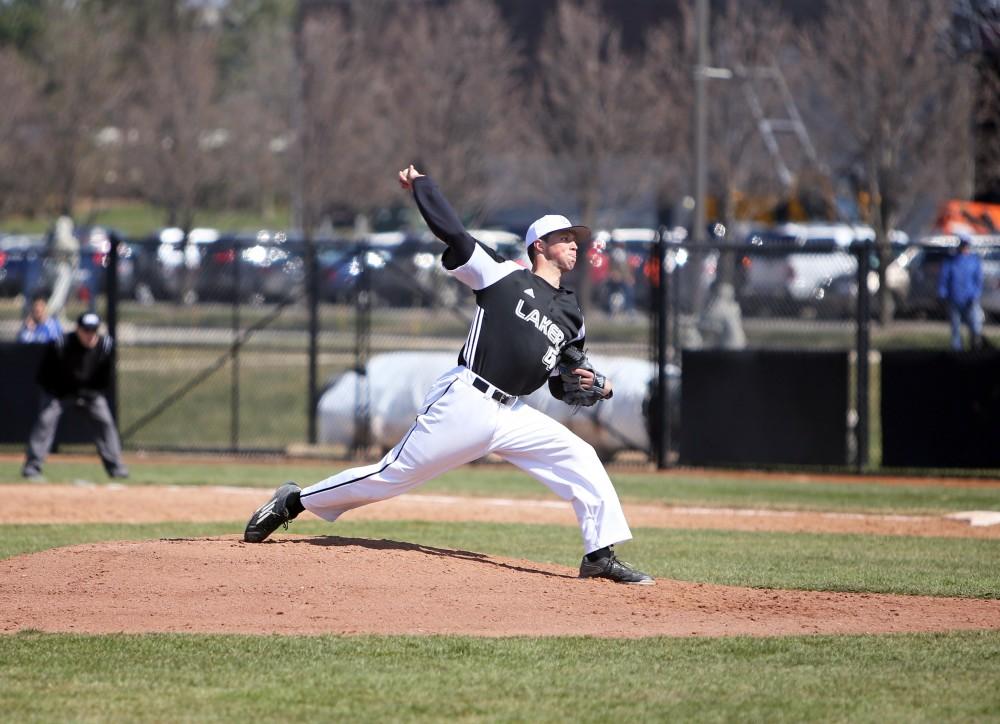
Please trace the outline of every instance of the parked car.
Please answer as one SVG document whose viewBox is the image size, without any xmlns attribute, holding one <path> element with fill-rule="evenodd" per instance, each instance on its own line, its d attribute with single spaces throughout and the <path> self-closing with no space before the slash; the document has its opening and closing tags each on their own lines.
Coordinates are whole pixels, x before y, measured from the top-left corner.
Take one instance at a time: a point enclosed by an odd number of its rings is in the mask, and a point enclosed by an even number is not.
<svg viewBox="0 0 1000 724">
<path fill-rule="evenodd" d="M 29 295 L 42 284 L 41 274 L 42 266 L 46 253 L 45 238 L 40 235 L 0 235 L 0 296 L 11 297 L 21 294 Z"/>
<path fill-rule="evenodd" d="M 939 235 L 924 238 L 911 263 L 911 291 L 908 301 L 911 312 L 916 316 L 942 318 L 947 314 L 946 306 L 937 296 L 939 276 L 942 262 L 955 253 L 958 237 L 951 235 Z M 1000 321 L 1000 235 L 993 234 L 968 235 L 973 248 L 982 258 L 983 286 L 981 301 L 982 310 L 989 319 Z"/>
<path fill-rule="evenodd" d="M 76 230 L 81 244 L 79 265 L 75 279 L 73 294 L 82 301 L 90 303 L 93 298 L 106 292 L 110 251 L 113 237 L 118 239 L 118 292 L 121 298 L 133 298 L 135 289 L 136 275 L 135 253 L 132 246 L 118 233 L 103 227 L 86 227 Z"/>
<path fill-rule="evenodd" d="M 981 305 L 984 312 L 991 321 L 1000 322 L 1000 235 L 989 242 L 991 246 L 984 248 L 983 269 L 983 291 L 981 299 Z"/>
<path fill-rule="evenodd" d="M 899 316 L 940 319 L 946 317 L 946 305 L 938 298 L 938 284 L 941 267 L 945 260 L 954 254 L 958 239 L 954 234 L 924 236 L 919 243 L 908 247 L 896 257 L 887 269 L 887 273 L 896 269 L 900 275 L 896 285 L 890 280 L 896 311 Z M 970 237 L 974 249 L 983 257 L 983 291 L 981 303 L 985 313 L 993 317 L 1000 318 L 1000 235 L 974 235 Z"/>
<path fill-rule="evenodd" d="M 815 309 L 820 317 L 834 319 L 852 319 L 856 317 L 858 302 L 857 257 L 853 256 L 853 268 L 820 284 L 815 293 Z M 895 317 L 909 290 L 909 276 L 905 264 L 899 261 L 908 248 L 901 244 L 895 244 L 890 247 L 890 262 L 886 268 L 886 278 L 889 291 L 889 318 Z M 872 317 L 880 316 L 880 305 L 879 256 L 873 249 L 869 256 L 869 270 L 866 284 L 870 302 L 869 309 Z"/>
<path fill-rule="evenodd" d="M 957 240 L 953 237 L 930 237 L 922 240 L 920 246 L 915 246 L 905 252 L 908 281 L 906 294 L 901 296 L 897 308 L 900 316 L 940 319 L 945 317 L 945 306 L 938 296 L 938 282 L 942 263 L 954 253 L 954 246 Z"/>
<path fill-rule="evenodd" d="M 197 298 L 196 279 L 207 247 L 219 239 L 219 231 L 208 228 L 192 228 L 186 237 L 182 229 L 175 227 L 169 227 L 159 230 L 150 236 L 132 243 L 136 269 L 135 298 L 141 302 L 148 303 L 157 300 L 194 302 Z"/>
<path fill-rule="evenodd" d="M 441 264 L 441 257 L 446 248 L 444 244 L 429 234 L 415 234 L 403 232 L 391 232 L 373 235 L 360 242 L 347 242 L 322 249 L 318 254 L 321 273 L 320 294 L 324 300 L 340 303 L 351 303 L 358 298 L 362 282 L 362 270 L 367 274 L 366 284 L 374 305 L 398 307 L 448 307 L 456 305 L 464 295 L 471 295 L 471 291 L 447 272 Z M 514 234 L 504 231 L 472 229 L 469 233 L 504 258 L 525 263 L 524 242 Z"/>
<path fill-rule="evenodd" d="M 657 231 L 649 228 L 618 228 L 596 232 L 587 259 L 596 302 L 605 311 L 612 314 L 633 309 L 649 311 L 653 306 L 659 278 L 659 268 L 656 254 L 657 242 Z M 718 271 L 719 252 L 715 249 L 699 252 L 689 246 L 679 246 L 684 239 L 673 234 L 668 239 L 668 272 L 670 276 L 672 301 L 682 312 L 691 312 L 699 299 L 705 299 Z"/>
<path fill-rule="evenodd" d="M 656 230 L 643 228 L 617 228 L 610 230 L 600 230 L 595 233 L 587 255 L 586 270 L 590 276 L 594 300 L 599 308 L 610 314 L 633 311 L 637 309 L 649 309 L 651 281 L 647 275 L 651 268 L 649 262 L 655 256 Z"/>
<path fill-rule="evenodd" d="M 237 298 L 240 302 L 258 303 L 280 301 L 301 293 L 305 274 L 303 247 L 300 241 L 290 241 L 284 232 L 261 231 L 254 235 L 225 235 L 205 245 L 201 252 L 195 291 L 199 300 L 232 301 Z"/>
<path fill-rule="evenodd" d="M 366 288 L 377 297 L 376 289 L 381 271 L 389 261 L 391 253 L 388 249 L 370 247 L 367 243 L 357 243 L 345 240 L 341 245 L 321 247 L 317 254 L 317 259 L 320 276 L 319 285 L 319 298 L 327 302 L 343 304 L 352 304 L 356 302 L 363 288 Z"/>
<path fill-rule="evenodd" d="M 857 259 L 850 249 L 852 242 L 875 239 L 874 230 L 869 227 L 840 224 L 811 224 L 784 224 L 765 230 L 751 232 L 747 238 L 748 251 L 743 255 L 737 287 L 741 306 L 745 314 L 786 316 L 815 315 L 830 307 L 825 298 L 834 282 L 840 278 L 844 293 L 849 293 L 850 283 L 845 279 L 857 273 Z M 906 242 L 905 234 L 893 233 L 891 241 L 900 250 Z"/>
<path fill-rule="evenodd" d="M 54 287 L 59 270 L 57 261 L 51 257 L 45 235 L 8 235 L 0 238 L 0 292 L 3 296 L 30 295 L 41 290 L 50 290 Z M 109 259 L 114 232 L 103 227 L 82 227 L 75 230 L 80 247 L 77 263 L 74 269 L 69 292 L 70 298 L 90 303 L 106 290 Z M 135 256 L 131 246 L 118 234 L 118 277 L 119 295 L 129 297 L 133 294 L 135 275 Z"/>
</svg>

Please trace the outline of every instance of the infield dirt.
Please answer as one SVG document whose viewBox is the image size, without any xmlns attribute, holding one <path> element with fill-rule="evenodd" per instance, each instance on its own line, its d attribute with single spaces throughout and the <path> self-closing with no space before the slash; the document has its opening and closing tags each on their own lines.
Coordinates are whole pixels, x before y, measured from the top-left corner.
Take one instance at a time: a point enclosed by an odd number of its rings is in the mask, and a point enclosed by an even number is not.
<svg viewBox="0 0 1000 724">
<path fill-rule="evenodd" d="M 573 568 L 424 546 L 411 542 L 337 537 L 335 524 L 325 536 L 299 536 L 280 531 L 266 544 L 248 545 L 240 540 L 241 521 L 232 536 L 86 544 L 0 560 L 0 631 L 165 632 L 320 634 L 464 634 L 488 636 L 593 635 L 602 637 L 768 635 L 815 633 L 876 633 L 1000 628 L 1000 600 L 753 589 L 665 580 L 650 588 L 579 580 Z M 261 489 L 35 485 L 11 485 L 0 507 L 0 523 L 45 523 L 243 520 L 268 494 Z M 999 538 L 1000 526 L 970 527 L 967 523 L 928 516 L 889 516 L 695 509 L 625 505 L 630 521 L 637 527 L 649 526 L 792 530 Z M 560 501 L 523 501 L 408 495 L 349 513 L 354 519 L 490 520 L 575 525 L 570 508 Z"/>
</svg>

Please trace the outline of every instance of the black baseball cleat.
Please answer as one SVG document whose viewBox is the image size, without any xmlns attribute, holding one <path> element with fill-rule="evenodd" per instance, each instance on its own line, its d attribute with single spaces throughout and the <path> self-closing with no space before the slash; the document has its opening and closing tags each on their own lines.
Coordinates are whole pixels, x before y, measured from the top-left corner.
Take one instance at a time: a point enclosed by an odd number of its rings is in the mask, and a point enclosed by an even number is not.
<svg viewBox="0 0 1000 724">
<path fill-rule="evenodd" d="M 579 574 L 579 578 L 605 578 L 620 583 L 639 585 L 655 585 L 655 580 L 649 575 L 632 567 L 628 564 L 618 559 L 612 551 L 610 556 L 594 561 L 588 561 L 585 556 L 581 563 Z"/>
<path fill-rule="evenodd" d="M 297 513 L 291 514 L 288 509 L 288 500 L 290 495 L 301 492 L 301 488 L 293 482 L 286 482 L 277 489 L 267 503 L 263 505 L 254 512 L 247 523 L 244 534 L 244 541 L 250 543 L 261 543 L 282 524 L 287 530 L 288 522 L 296 517 Z"/>
</svg>

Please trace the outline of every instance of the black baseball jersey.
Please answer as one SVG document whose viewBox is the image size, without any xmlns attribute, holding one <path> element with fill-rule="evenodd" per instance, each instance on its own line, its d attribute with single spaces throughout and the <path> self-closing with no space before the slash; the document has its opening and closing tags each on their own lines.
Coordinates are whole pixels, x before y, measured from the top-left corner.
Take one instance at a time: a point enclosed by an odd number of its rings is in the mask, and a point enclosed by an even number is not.
<svg viewBox="0 0 1000 724">
<path fill-rule="evenodd" d="M 64 397 L 74 395 L 90 395 L 104 392 L 110 386 L 113 340 L 108 336 L 101 336 L 96 346 L 92 348 L 84 347 L 75 332 L 70 332 L 49 344 L 38 371 L 37 380 L 42 389 L 55 397 Z"/>
<path fill-rule="evenodd" d="M 427 176 L 416 179 L 413 188 L 418 207 L 431 230 L 449 246 L 442 258 L 442 264 L 458 279 L 474 290 L 477 307 L 466 341 L 459 356 L 459 362 L 501 390 L 514 395 L 528 395 L 544 384 L 556 366 L 561 350 L 571 342 L 582 346 L 585 335 L 583 315 L 574 293 L 562 287 L 556 288 L 531 271 L 512 261 L 506 261 L 469 235 L 433 182 Z"/>
</svg>

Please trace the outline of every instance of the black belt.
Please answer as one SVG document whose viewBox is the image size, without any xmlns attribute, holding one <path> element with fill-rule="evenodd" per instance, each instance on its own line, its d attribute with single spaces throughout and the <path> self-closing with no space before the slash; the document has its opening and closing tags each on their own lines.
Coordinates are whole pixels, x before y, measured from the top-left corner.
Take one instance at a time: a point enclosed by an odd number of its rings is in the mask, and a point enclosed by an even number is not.
<svg viewBox="0 0 1000 724">
<path fill-rule="evenodd" d="M 480 377 L 474 377 L 472 384 L 476 389 L 484 393 L 488 393 L 491 398 L 503 405 L 507 406 L 511 405 L 516 401 L 517 397 L 504 393 L 492 386 Z M 493 391 L 490 393 L 491 387 Z"/>
</svg>

